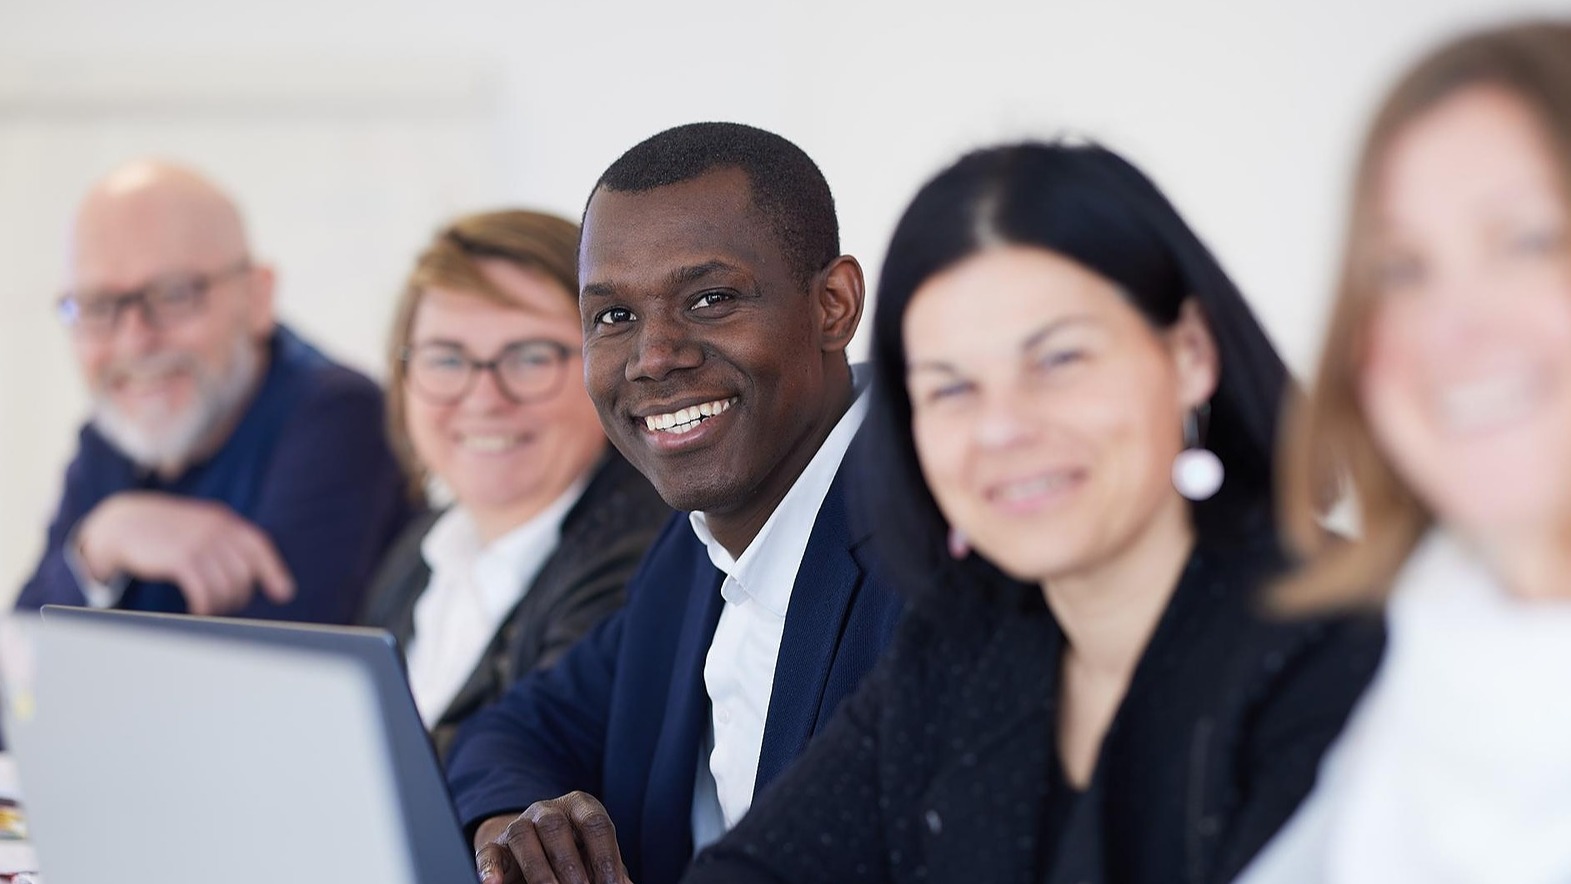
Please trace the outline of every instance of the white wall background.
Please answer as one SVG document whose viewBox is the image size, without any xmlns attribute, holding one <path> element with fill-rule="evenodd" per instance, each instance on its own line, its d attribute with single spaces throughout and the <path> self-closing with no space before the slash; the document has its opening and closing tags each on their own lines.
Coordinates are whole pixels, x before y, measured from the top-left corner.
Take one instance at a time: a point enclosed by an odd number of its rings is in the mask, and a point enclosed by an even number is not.
<svg viewBox="0 0 1571 884">
<path fill-rule="evenodd" d="M 965 148 L 1001 139 L 1083 132 L 1122 150 L 1158 180 L 1243 286 L 1291 365 L 1302 372 L 1313 361 L 1337 239 L 1348 163 L 1371 102 L 1412 55 L 1459 28 L 1526 14 L 1571 15 L 1571 4 L 1514 0 L 1333 0 L 1293 4 L 1247 0 L 800 0 L 796 2 L 587 0 L 271 0 L 267 4 L 199 0 L 0 0 L 0 607 L 32 567 L 84 406 L 64 338 L 48 312 L 63 262 L 61 235 L 72 202 L 93 177 L 129 154 L 152 152 L 193 160 L 230 185 L 246 204 L 257 252 L 280 265 L 283 315 L 332 351 L 375 374 L 392 295 L 415 247 L 446 214 L 514 203 L 577 214 L 595 176 L 624 149 L 662 127 L 699 119 L 733 119 L 772 128 L 801 144 L 823 167 L 839 202 L 844 246 L 875 276 L 886 238 L 905 202 L 924 178 Z"/>
</svg>

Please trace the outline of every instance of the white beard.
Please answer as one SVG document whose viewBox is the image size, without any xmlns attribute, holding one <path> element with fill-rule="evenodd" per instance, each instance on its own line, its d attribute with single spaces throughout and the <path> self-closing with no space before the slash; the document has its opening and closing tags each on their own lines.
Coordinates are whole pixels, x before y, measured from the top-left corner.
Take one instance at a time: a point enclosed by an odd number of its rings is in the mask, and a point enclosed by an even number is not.
<svg viewBox="0 0 1571 884">
<path fill-rule="evenodd" d="M 224 374 L 216 377 L 187 353 L 158 353 L 129 366 L 114 367 L 113 372 L 129 370 L 150 373 L 182 369 L 191 373 L 197 388 L 195 401 L 179 412 L 157 411 L 134 418 L 119 409 L 101 387 L 95 391 L 91 424 L 112 444 L 139 466 L 168 474 L 176 474 L 190 463 L 198 448 L 247 401 L 260 371 L 261 359 L 256 345 L 242 329 L 235 342 L 232 359 Z"/>
</svg>

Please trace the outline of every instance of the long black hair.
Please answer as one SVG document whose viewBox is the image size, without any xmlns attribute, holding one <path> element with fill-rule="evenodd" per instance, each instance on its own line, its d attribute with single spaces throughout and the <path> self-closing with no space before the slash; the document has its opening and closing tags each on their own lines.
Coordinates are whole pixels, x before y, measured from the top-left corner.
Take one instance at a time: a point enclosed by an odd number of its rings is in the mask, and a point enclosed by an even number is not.
<svg viewBox="0 0 1571 884">
<path fill-rule="evenodd" d="M 1211 400 L 1205 444 L 1222 460 L 1227 477 L 1218 495 L 1191 507 L 1200 543 L 1226 543 L 1271 526 L 1275 433 L 1289 380 L 1285 367 L 1236 286 L 1155 185 L 1129 162 L 1102 146 L 1055 143 L 1027 143 L 979 150 L 963 157 L 920 189 L 897 226 L 883 265 L 873 323 L 873 394 L 862 443 L 864 487 L 859 498 L 870 505 L 878 555 L 901 582 L 914 590 L 957 582 L 988 584 L 1013 583 L 976 555 L 957 563 L 946 554 L 947 525 L 922 477 L 912 435 L 902 323 L 913 294 L 923 282 L 973 254 L 995 246 L 1016 245 L 1044 248 L 1073 260 L 1113 282 L 1154 328 L 1170 328 L 1187 298 L 1195 298 L 1215 341 L 1220 363 L 1219 381 Z"/>
</svg>

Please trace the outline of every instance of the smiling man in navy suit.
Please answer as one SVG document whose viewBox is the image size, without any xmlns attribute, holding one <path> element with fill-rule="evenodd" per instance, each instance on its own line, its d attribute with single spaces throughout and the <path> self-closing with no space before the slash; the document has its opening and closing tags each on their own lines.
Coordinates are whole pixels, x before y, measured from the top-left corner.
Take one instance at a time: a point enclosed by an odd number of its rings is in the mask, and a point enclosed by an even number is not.
<svg viewBox="0 0 1571 884">
<path fill-rule="evenodd" d="M 521 679 L 497 705 L 473 717 L 452 748 L 449 771 L 458 810 L 474 837 L 480 874 L 485 881 L 675 883 L 697 847 L 715 839 L 744 815 L 754 795 L 792 761 L 877 659 L 899 614 L 899 600 L 863 557 L 864 539 L 848 521 L 846 454 L 864 414 L 845 352 L 861 317 L 865 283 L 856 259 L 840 254 L 833 199 L 817 166 L 797 146 L 771 133 L 738 124 L 701 123 L 669 129 L 632 148 L 604 173 L 588 200 L 580 246 L 580 292 L 586 383 L 610 439 L 682 515 L 666 526 L 628 588 L 629 603 L 547 671 Z"/>
</svg>

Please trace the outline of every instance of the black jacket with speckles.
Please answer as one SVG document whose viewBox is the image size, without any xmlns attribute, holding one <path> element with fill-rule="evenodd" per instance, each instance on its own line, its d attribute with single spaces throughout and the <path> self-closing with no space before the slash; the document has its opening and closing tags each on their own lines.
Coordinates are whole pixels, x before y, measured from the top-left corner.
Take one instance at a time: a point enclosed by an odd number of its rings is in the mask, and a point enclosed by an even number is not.
<svg viewBox="0 0 1571 884">
<path fill-rule="evenodd" d="M 1266 531 L 1243 542 L 1195 549 L 1157 626 L 1104 740 L 1090 784 L 1082 793 L 1064 787 L 1054 732 L 1064 638 L 1039 592 L 1025 590 L 943 617 L 918 609 L 909 614 L 879 667 L 788 773 L 757 799 L 746 818 L 690 868 L 685 884 L 908 882 L 1181 884 L 1230 880 L 1285 822 L 1313 785 L 1321 755 L 1336 736 L 1379 662 L 1385 635 L 1379 620 L 1353 617 L 1279 623 L 1259 615 L 1255 601 L 1282 561 Z"/>
</svg>

